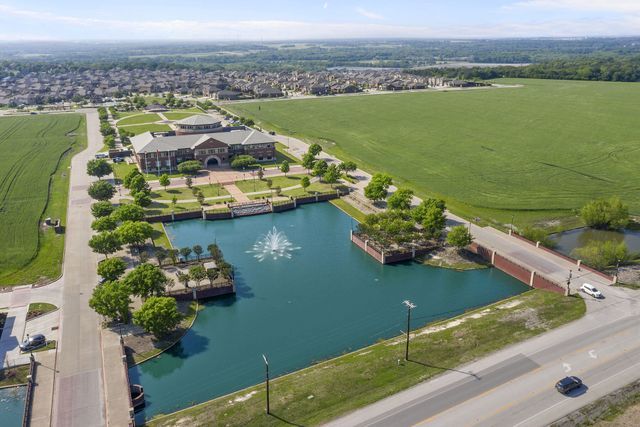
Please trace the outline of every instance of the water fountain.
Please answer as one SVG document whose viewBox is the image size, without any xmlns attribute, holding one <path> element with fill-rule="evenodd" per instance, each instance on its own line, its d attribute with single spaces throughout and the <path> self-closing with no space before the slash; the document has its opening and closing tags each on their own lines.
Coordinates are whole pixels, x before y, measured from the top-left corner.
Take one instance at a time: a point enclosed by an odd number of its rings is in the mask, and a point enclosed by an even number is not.
<svg viewBox="0 0 640 427">
<path fill-rule="evenodd" d="M 271 230 L 260 238 L 247 253 L 253 253 L 255 258 L 261 262 L 266 258 L 271 257 L 275 260 L 282 257 L 289 259 L 292 257 L 292 252 L 301 248 L 299 247 L 294 247 L 292 242 L 290 242 L 284 232 L 280 231 L 279 232 L 275 226 Z"/>
</svg>

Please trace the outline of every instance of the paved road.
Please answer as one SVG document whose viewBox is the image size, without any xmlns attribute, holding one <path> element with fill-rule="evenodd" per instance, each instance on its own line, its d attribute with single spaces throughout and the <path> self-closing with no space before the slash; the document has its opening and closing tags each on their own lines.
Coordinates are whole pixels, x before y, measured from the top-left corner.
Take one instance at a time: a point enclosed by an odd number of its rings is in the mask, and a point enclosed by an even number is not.
<svg viewBox="0 0 640 427">
<path fill-rule="evenodd" d="M 588 313 L 584 318 L 544 335 L 500 351 L 480 360 L 383 400 L 332 422 L 328 426 L 453 426 L 539 426 L 546 425 L 583 406 L 640 377 L 640 306 L 637 292 L 620 288 L 610 287 L 604 290 L 607 299 L 600 301 L 588 300 Z M 565 398 L 552 388 L 556 381 L 566 375 L 578 375 L 587 386 Z"/>
<path fill-rule="evenodd" d="M 91 218 L 90 210 L 91 200 L 87 194 L 87 188 L 92 180 L 86 173 L 86 163 L 102 147 L 102 139 L 99 130 L 97 110 L 87 110 L 88 148 L 75 156 L 72 160 L 65 249 L 63 300 L 61 315 L 61 325 L 53 413 L 53 425 L 62 427 L 73 426 L 105 426 L 103 381 L 102 374 L 102 356 L 98 315 L 89 308 L 88 303 L 92 290 L 97 282 L 96 257 L 90 252 L 87 243 L 92 233 L 90 228 Z"/>
</svg>

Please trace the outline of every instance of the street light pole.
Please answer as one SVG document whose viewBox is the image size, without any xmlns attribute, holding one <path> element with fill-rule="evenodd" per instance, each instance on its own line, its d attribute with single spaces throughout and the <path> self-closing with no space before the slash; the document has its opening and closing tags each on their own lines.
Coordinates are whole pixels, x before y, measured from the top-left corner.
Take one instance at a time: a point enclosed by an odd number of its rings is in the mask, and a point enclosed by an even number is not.
<svg viewBox="0 0 640 427">
<path fill-rule="evenodd" d="M 411 310 L 417 307 L 411 301 L 407 300 L 406 299 L 403 303 L 407 308 L 407 323 L 406 338 L 405 359 L 407 362 L 409 359 L 409 348 L 410 328 Z"/>
<path fill-rule="evenodd" d="M 269 416 L 270 414 L 270 400 L 269 379 L 269 366 L 267 357 L 263 354 L 262 355 L 265 364 L 265 368 L 266 390 L 266 412 Z"/>
</svg>

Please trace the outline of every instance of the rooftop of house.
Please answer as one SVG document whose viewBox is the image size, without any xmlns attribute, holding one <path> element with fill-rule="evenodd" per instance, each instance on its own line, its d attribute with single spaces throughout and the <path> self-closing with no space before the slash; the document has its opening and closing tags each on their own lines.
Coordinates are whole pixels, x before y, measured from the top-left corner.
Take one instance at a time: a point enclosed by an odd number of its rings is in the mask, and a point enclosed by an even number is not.
<svg viewBox="0 0 640 427">
<path fill-rule="evenodd" d="M 250 129 L 245 130 L 235 130 L 210 134 L 205 134 L 161 136 L 148 132 L 132 137 L 131 142 L 136 153 L 140 154 L 158 152 L 175 151 L 179 149 L 194 149 L 202 143 L 211 139 L 221 142 L 227 145 L 246 145 L 276 143 L 273 139 L 267 135 L 256 130 Z"/>
<path fill-rule="evenodd" d="M 203 126 L 208 125 L 216 125 L 220 123 L 220 121 L 216 120 L 212 117 L 207 115 L 194 115 L 185 118 L 176 122 L 177 126 L 186 125 L 191 125 L 189 126 L 199 125 Z"/>
</svg>

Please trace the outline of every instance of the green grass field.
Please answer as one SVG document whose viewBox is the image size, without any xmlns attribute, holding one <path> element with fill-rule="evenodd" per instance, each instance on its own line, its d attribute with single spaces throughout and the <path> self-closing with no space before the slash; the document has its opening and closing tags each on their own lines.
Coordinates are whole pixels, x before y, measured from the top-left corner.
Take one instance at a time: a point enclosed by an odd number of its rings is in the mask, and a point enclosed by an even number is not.
<svg viewBox="0 0 640 427">
<path fill-rule="evenodd" d="M 53 229 L 39 229 L 42 217 L 62 218 L 62 224 L 66 224 L 66 214 L 69 179 L 68 167 L 72 156 L 86 147 L 86 131 L 84 116 L 73 114 L 0 118 L 0 216 L 0 233 L 3 237 L 0 242 L 0 284 L 5 285 L 32 283 L 57 277 L 60 273 L 64 247 L 64 234 L 56 234 Z"/>
<path fill-rule="evenodd" d="M 242 192 L 246 193 L 269 190 L 267 183 L 267 178 L 271 179 L 272 183 L 272 188 L 278 187 L 285 188 L 295 186 L 300 184 L 300 179 L 305 175 L 290 175 L 285 176 L 266 177 L 262 180 L 256 178 L 255 180 L 251 179 L 240 181 L 236 181 L 235 184 Z"/>
<path fill-rule="evenodd" d="M 142 113 L 138 115 L 133 115 L 122 119 L 118 121 L 117 125 L 119 126 L 132 125 L 143 124 L 156 122 L 161 120 L 160 115 L 153 113 Z"/>
<path fill-rule="evenodd" d="M 183 112 L 177 111 L 179 112 L 168 112 L 164 113 L 164 116 L 168 118 L 166 119 L 173 120 L 180 120 L 194 115 L 200 113 L 199 111 L 197 112 Z"/>
<path fill-rule="evenodd" d="M 163 124 L 159 124 L 149 123 L 147 124 L 118 127 L 118 129 L 123 129 L 136 135 L 147 132 L 147 131 L 154 132 L 167 132 L 171 130 L 170 126 Z"/>
<path fill-rule="evenodd" d="M 409 93 L 374 96 L 330 97 L 318 99 L 236 104 L 227 107 L 239 115 L 253 118 L 260 126 L 322 144 L 325 149 L 344 159 L 350 159 L 371 172 L 383 171 L 392 174 L 399 184 L 411 187 L 421 196 L 436 195 L 446 198 L 453 210 L 464 215 L 508 222 L 515 213 L 517 223 L 568 215 L 592 198 L 618 195 L 629 204 L 632 213 L 640 214 L 640 167 L 640 127 L 636 124 L 640 113 L 640 84 L 623 83 L 532 80 L 506 80 L 499 83 L 519 83 L 524 87 L 486 90 Z"/>
<path fill-rule="evenodd" d="M 196 196 L 193 195 L 193 191 L 187 187 L 180 187 L 178 188 L 169 188 L 166 190 L 156 190 L 151 193 L 151 197 L 154 199 L 169 201 L 175 196 L 177 200 L 195 200 Z M 221 185 L 215 184 L 206 184 L 204 185 L 194 186 L 194 188 L 199 188 L 202 192 L 205 198 L 211 197 L 226 196 L 230 194 Z"/>
</svg>

